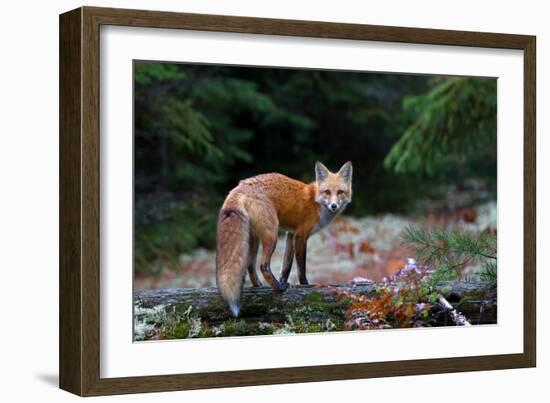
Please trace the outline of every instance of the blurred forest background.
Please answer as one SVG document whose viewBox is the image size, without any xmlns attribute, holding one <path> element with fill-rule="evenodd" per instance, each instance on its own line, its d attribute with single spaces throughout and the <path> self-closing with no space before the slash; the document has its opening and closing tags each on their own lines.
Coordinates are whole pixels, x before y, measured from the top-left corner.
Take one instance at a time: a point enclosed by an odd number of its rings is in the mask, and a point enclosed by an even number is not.
<svg viewBox="0 0 550 403">
<path fill-rule="evenodd" d="M 309 280 L 325 282 L 349 281 L 356 276 L 380 278 L 399 268 L 409 251 L 402 248 L 399 235 L 408 225 L 415 224 L 496 234 L 496 79 L 416 75 L 182 64 L 136 61 L 134 65 L 134 154 L 135 195 L 134 212 L 136 288 L 152 288 L 162 286 L 214 286 L 213 255 L 217 214 L 225 196 L 241 179 L 261 173 L 276 171 L 306 182 L 314 180 L 313 164 L 319 159 L 333 171 L 350 159 L 354 164 L 353 199 L 344 216 L 321 234 L 308 251 L 308 270 L 320 273 Z"/>
</svg>

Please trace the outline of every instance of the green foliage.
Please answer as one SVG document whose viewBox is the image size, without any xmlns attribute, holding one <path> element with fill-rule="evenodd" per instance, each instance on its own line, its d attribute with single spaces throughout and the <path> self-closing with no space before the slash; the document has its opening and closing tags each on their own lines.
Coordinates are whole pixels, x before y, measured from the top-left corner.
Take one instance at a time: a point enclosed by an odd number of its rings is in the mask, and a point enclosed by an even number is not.
<svg viewBox="0 0 550 403">
<path fill-rule="evenodd" d="M 472 233 L 453 230 L 447 231 L 441 228 L 435 228 L 428 230 L 419 226 L 409 226 L 403 231 L 402 238 L 403 242 L 411 245 L 418 259 L 426 265 L 436 268 L 430 279 L 435 283 L 442 281 L 459 279 L 461 275 L 461 270 L 466 264 L 477 262 L 482 263 L 482 270 L 478 276 L 484 281 L 496 281 L 497 267 L 497 240 L 496 235 L 485 233 Z"/>
<path fill-rule="evenodd" d="M 174 64 L 153 62 L 136 62 L 134 65 L 134 79 L 136 84 L 145 85 L 149 85 L 155 82 L 160 82 L 174 80 L 180 80 L 185 78 L 185 73 Z"/>
<path fill-rule="evenodd" d="M 159 274 L 164 267 L 177 268 L 180 254 L 189 252 L 198 247 L 213 248 L 215 244 L 217 211 L 220 200 L 211 200 L 195 195 L 184 201 L 167 202 L 161 198 L 156 198 L 152 200 L 140 200 L 135 206 L 135 237 L 134 266 L 136 274 Z"/>
<path fill-rule="evenodd" d="M 492 283 L 496 283 L 497 277 L 497 265 L 496 261 L 488 260 L 483 263 L 483 264 L 482 268 L 479 274 L 480 279 L 483 281 L 492 282 Z"/>
<path fill-rule="evenodd" d="M 405 97 L 403 102 L 404 112 L 412 117 L 412 121 L 399 140 L 393 145 L 384 162 L 386 168 L 392 169 L 397 173 L 425 173 L 431 176 L 442 170 L 453 169 L 473 160 L 490 158 L 496 170 L 496 79 L 452 77 L 442 79 L 425 94 Z"/>
<path fill-rule="evenodd" d="M 250 161 L 250 155 L 242 149 L 252 137 L 252 132 L 233 126 L 231 114 L 224 115 L 224 109 L 231 108 L 237 113 L 243 109 L 252 109 L 258 103 L 253 90 L 245 83 L 216 80 L 199 80 L 195 69 L 184 70 L 180 65 L 143 62 L 135 62 L 135 120 L 135 147 L 136 187 L 138 191 L 151 191 L 158 187 L 168 190 L 181 188 L 184 182 L 187 189 L 212 184 L 220 183 L 226 180 L 227 168 L 237 160 Z M 248 107 L 241 98 L 251 97 Z M 215 114 L 223 115 L 223 118 L 215 119 Z M 225 93 L 218 88 L 225 88 Z M 241 99 L 240 103 L 235 101 Z"/>
<path fill-rule="evenodd" d="M 333 170 L 349 159 L 354 162 L 354 201 L 345 212 L 356 215 L 386 211 L 407 212 L 418 198 L 438 193 L 442 183 L 456 183 L 471 174 L 471 170 L 491 173 L 496 179 L 494 160 L 486 156 L 487 149 L 479 146 L 478 139 L 494 128 L 495 79 L 435 79 L 423 76 L 210 65 L 181 64 L 135 61 L 134 66 L 134 139 L 135 240 L 135 266 L 138 273 L 158 272 L 162 266 L 177 267 L 178 256 L 197 247 L 213 248 L 217 213 L 225 196 L 241 179 L 261 173 L 275 171 L 305 181 L 312 181 L 315 160 L 321 160 Z M 433 178 L 417 177 L 417 173 L 424 170 L 432 172 L 443 165 L 443 161 L 459 162 L 463 153 L 470 161 L 458 170 L 443 170 Z M 446 133 L 442 141 L 439 132 Z"/>
</svg>

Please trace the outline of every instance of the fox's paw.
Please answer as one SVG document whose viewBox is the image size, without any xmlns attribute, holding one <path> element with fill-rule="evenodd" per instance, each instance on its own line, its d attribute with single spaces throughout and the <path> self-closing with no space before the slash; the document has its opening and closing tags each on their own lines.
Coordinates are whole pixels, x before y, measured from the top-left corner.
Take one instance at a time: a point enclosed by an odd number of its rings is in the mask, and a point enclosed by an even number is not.
<svg viewBox="0 0 550 403">
<path fill-rule="evenodd" d="M 290 284 L 286 281 L 280 281 L 280 287 L 279 291 L 282 292 L 286 291 L 289 288 Z"/>
<path fill-rule="evenodd" d="M 310 285 L 306 277 L 300 277 L 299 280 L 300 285 L 305 286 Z"/>
</svg>

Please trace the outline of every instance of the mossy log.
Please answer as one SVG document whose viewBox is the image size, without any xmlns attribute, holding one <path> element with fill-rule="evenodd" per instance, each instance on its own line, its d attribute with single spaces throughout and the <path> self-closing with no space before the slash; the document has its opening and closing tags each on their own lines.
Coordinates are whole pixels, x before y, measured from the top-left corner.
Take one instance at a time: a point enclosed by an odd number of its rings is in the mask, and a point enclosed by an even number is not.
<svg viewBox="0 0 550 403">
<path fill-rule="evenodd" d="M 304 320 L 310 323 L 319 323 L 327 321 L 343 321 L 350 302 L 338 297 L 338 289 L 372 297 L 377 296 L 377 286 L 372 284 L 359 285 L 309 286 L 291 286 L 284 293 L 277 292 L 267 287 L 254 288 L 245 287 L 242 294 L 240 319 L 250 322 L 288 322 L 290 314 L 296 320 Z M 193 316 L 214 325 L 232 319 L 231 313 L 215 287 L 196 289 L 165 289 L 134 292 L 135 321 L 145 322 L 149 314 L 163 312 L 179 314 L 192 311 Z M 465 315 L 472 324 L 483 324 L 496 323 L 497 308 L 496 301 L 496 287 L 488 282 L 443 282 L 437 285 L 436 290 L 458 311 Z M 436 307 L 432 314 L 438 317 L 442 325 L 452 325 L 451 319 L 443 307 Z"/>
</svg>

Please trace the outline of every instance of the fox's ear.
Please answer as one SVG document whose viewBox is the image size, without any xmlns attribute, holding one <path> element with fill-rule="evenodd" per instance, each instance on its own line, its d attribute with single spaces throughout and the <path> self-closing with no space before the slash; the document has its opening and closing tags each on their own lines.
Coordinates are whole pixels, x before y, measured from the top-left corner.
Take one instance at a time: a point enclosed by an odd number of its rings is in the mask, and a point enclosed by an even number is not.
<svg viewBox="0 0 550 403">
<path fill-rule="evenodd" d="M 351 161 L 348 161 L 342 166 L 338 172 L 338 175 L 343 178 L 349 181 L 351 181 L 353 168 L 352 170 L 352 165 Z"/>
<path fill-rule="evenodd" d="M 317 161 L 315 165 L 315 170 L 316 180 L 317 182 L 321 182 L 327 179 L 329 172 L 329 171 L 321 162 Z"/>
</svg>

